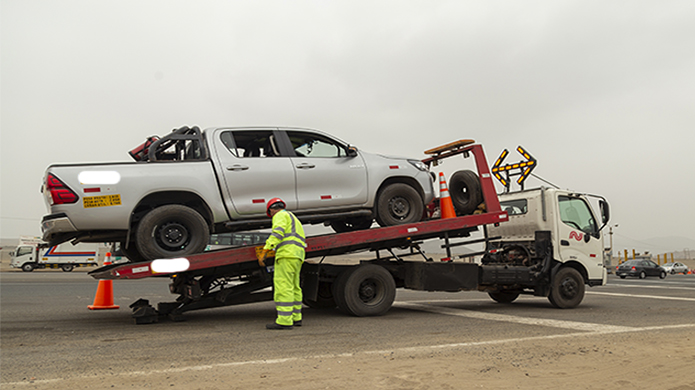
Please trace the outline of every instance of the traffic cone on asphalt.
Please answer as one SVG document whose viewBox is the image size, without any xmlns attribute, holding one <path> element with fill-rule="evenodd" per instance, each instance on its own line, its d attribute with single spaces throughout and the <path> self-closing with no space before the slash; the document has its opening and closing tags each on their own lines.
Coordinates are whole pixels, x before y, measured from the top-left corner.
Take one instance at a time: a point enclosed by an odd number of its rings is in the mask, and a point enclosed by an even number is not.
<svg viewBox="0 0 695 390">
<path fill-rule="evenodd" d="M 89 310 L 119 309 L 120 305 L 114 305 L 113 294 L 113 280 L 99 280 L 97 289 L 96 294 L 93 305 L 88 305 Z M 107 251 L 103 265 L 111 265 L 111 253 Z"/>
<path fill-rule="evenodd" d="M 456 217 L 456 213 L 450 196 L 445 178 L 443 172 L 439 172 L 440 194 L 440 202 L 441 218 L 443 219 Z"/>
</svg>

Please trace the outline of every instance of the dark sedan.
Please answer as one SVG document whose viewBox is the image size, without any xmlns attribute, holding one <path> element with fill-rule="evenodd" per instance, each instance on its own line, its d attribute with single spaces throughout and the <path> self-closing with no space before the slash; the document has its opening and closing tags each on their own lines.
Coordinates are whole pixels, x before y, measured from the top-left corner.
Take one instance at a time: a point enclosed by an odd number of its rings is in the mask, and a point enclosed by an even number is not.
<svg viewBox="0 0 695 390">
<path fill-rule="evenodd" d="M 663 279 L 667 276 L 666 270 L 650 260 L 629 260 L 617 266 L 616 275 L 623 279 L 628 276 L 641 278 L 642 280 L 648 276 L 657 276 Z"/>
</svg>

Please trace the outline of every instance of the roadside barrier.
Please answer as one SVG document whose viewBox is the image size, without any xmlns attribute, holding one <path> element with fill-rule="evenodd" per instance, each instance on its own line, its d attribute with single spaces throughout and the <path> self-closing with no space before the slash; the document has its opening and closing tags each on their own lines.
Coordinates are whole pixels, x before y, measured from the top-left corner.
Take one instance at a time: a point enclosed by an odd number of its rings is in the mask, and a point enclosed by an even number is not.
<svg viewBox="0 0 695 390">
<path fill-rule="evenodd" d="M 93 305 L 88 305 L 88 309 L 93 310 L 119 309 L 120 305 L 114 305 L 113 292 L 113 280 L 99 280 L 97 289 Z M 105 259 L 103 265 L 111 265 L 111 253 L 107 251 Z"/>
</svg>

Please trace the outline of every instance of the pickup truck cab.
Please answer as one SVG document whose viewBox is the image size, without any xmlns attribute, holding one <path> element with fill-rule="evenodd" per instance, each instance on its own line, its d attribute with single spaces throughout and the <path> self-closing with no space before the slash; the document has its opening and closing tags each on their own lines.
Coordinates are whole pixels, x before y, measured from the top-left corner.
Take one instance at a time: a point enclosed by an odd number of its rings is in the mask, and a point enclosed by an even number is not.
<svg viewBox="0 0 695 390">
<path fill-rule="evenodd" d="M 135 162 L 51 165 L 47 168 L 42 189 L 49 213 L 42 220 L 43 239 L 53 246 L 69 240 L 85 242 L 119 242 L 127 257 L 133 261 L 182 256 L 203 251 L 211 233 L 267 228 L 272 222 L 266 215 L 266 201 L 279 196 L 304 223 L 326 223 L 339 232 L 369 228 L 375 219 L 382 227 L 420 221 L 425 214 L 425 206 L 434 199 L 433 176 L 420 160 L 390 157 L 365 152 L 321 131 L 299 128 L 263 127 L 230 128 L 226 127 L 210 128 L 202 131 L 197 127 L 182 127 L 161 138 L 153 137 L 129 153 Z"/>
</svg>

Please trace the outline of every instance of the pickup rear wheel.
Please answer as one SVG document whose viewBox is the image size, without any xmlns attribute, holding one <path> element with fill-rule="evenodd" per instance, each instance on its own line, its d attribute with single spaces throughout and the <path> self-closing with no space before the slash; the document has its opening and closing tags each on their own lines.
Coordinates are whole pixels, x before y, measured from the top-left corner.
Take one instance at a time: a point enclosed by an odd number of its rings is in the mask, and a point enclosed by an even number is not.
<svg viewBox="0 0 695 390">
<path fill-rule="evenodd" d="M 184 256 L 202 252 L 208 243 L 209 237 L 209 228 L 204 218 L 196 211 L 188 207 L 180 205 L 165 205 L 152 210 L 143 217 L 136 230 L 136 245 L 139 253 L 147 260 Z"/>
<path fill-rule="evenodd" d="M 407 184 L 401 183 L 394 183 L 385 187 L 381 192 L 377 201 L 377 222 L 382 226 L 391 226 L 417 222 L 421 220 L 424 210 L 424 204 L 417 190 Z"/>
<path fill-rule="evenodd" d="M 584 279 L 578 271 L 570 267 L 564 267 L 559 270 L 555 276 L 551 284 L 551 291 L 548 298 L 552 305 L 558 308 L 572 308 L 578 306 L 583 299 L 585 291 Z"/>
</svg>

